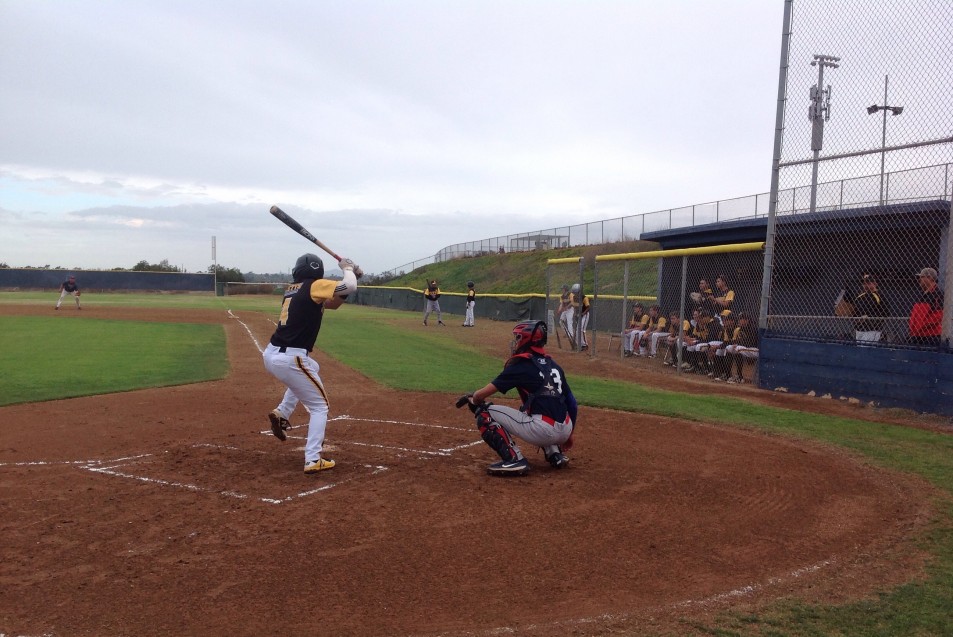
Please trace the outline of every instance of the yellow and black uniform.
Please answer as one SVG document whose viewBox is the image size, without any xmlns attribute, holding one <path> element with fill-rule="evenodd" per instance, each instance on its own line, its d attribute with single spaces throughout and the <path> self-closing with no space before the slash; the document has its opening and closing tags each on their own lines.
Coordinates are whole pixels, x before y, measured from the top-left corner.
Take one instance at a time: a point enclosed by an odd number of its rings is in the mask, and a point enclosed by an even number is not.
<svg viewBox="0 0 953 637">
<path fill-rule="evenodd" d="M 438 299 L 442 296 L 436 280 L 432 280 L 428 282 L 427 288 L 424 292 L 424 296 L 426 301 L 423 323 L 426 327 L 429 316 L 432 312 L 436 312 L 438 320 L 438 325 L 443 326 L 442 315 Z"/>
<path fill-rule="evenodd" d="M 732 311 L 732 305 L 735 298 L 735 292 L 732 290 L 727 288 L 723 290 L 719 290 L 713 294 L 711 306 L 713 308 L 713 312 L 724 316 L 730 314 Z"/>
<path fill-rule="evenodd" d="M 470 280 L 467 284 L 468 290 L 467 295 L 465 317 L 463 325 L 465 327 L 470 327 L 474 326 L 474 312 L 476 295 L 473 282 Z"/>
</svg>

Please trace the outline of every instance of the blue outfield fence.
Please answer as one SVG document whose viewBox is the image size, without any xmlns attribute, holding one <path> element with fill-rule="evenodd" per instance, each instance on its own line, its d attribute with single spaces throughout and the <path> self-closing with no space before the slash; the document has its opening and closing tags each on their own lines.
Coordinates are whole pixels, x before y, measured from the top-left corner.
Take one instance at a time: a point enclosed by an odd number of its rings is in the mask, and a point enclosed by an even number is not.
<svg viewBox="0 0 953 637">
<path fill-rule="evenodd" d="M 80 291 L 159 291 L 182 292 L 215 292 L 214 275 L 210 273 L 184 273 L 162 272 L 75 270 L 10 269 L 4 268 L 0 270 L 0 289 L 59 290 L 60 285 L 71 275 L 75 275 Z"/>
</svg>

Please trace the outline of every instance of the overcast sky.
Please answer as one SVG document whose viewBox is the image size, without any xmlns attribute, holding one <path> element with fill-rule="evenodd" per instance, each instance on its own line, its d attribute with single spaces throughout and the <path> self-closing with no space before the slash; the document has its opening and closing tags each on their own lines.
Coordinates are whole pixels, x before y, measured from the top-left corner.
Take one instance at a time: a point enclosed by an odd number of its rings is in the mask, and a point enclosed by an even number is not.
<svg viewBox="0 0 953 637">
<path fill-rule="evenodd" d="M 0 261 L 14 267 L 46 265 L 79 268 L 130 267 L 142 259 L 204 272 L 212 262 L 211 236 L 217 237 L 217 263 L 244 271 L 287 272 L 297 256 L 314 248 L 268 215 L 271 204 L 280 204 L 334 250 L 351 257 L 369 272 L 381 272 L 433 254 L 450 244 L 760 193 L 769 191 L 783 4 L 782 0 L 557 0 L 113 1 L 0 0 Z"/>
</svg>

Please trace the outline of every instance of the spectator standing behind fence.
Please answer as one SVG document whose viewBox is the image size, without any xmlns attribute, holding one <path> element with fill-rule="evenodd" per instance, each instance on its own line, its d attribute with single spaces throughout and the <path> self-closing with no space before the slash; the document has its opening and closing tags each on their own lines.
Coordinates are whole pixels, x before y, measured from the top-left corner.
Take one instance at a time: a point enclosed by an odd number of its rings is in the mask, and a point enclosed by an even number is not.
<svg viewBox="0 0 953 637">
<path fill-rule="evenodd" d="M 573 285 L 571 292 L 571 298 L 574 310 L 578 307 L 579 315 L 579 327 L 580 351 L 588 351 L 588 344 L 586 332 L 588 327 L 589 320 L 590 302 L 587 295 L 581 293 L 580 285 L 578 283 Z"/>
<path fill-rule="evenodd" d="M 70 275 L 67 280 L 62 283 L 60 287 L 60 296 L 55 305 L 55 310 L 59 310 L 62 302 L 65 297 L 69 295 L 73 296 L 74 298 L 77 310 L 81 310 L 80 299 L 80 292 L 74 275 Z"/>
<path fill-rule="evenodd" d="M 919 285 L 923 293 L 920 299 L 913 307 L 909 319 L 909 342 L 918 345 L 936 346 L 940 344 L 942 325 L 944 298 L 943 291 L 937 286 L 938 278 L 937 271 L 932 268 L 923 268 L 917 275 Z"/>
<path fill-rule="evenodd" d="M 633 313 L 627 325 L 622 332 L 623 352 L 625 357 L 629 357 L 633 355 L 635 349 L 636 339 L 641 337 L 648 324 L 649 319 L 648 315 L 644 312 L 644 306 L 640 303 L 636 303 L 633 307 Z"/>
<path fill-rule="evenodd" d="M 749 360 L 757 360 L 759 356 L 759 339 L 757 328 L 752 324 L 750 315 L 746 312 L 741 312 L 738 316 L 738 326 L 734 342 L 726 347 L 726 355 L 728 359 L 729 374 L 733 367 L 737 367 L 737 374 L 729 377 L 728 382 L 742 384 L 746 382 L 743 373 L 744 361 Z"/>
<path fill-rule="evenodd" d="M 428 318 L 432 312 L 436 312 L 439 326 L 446 326 L 442 321 L 442 315 L 438 299 L 441 295 L 436 278 L 428 282 L 427 288 L 424 292 L 426 306 L 423 321 L 424 326 L 428 326 Z"/>
<path fill-rule="evenodd" d="M 657 348 L 657 339 L 668 333 L 667 321 L 661 310 L 660 305 L 654 305 L 649 308 L 648 321 L 644 331 L 640 337 L 638 355 L 644 357 L 655 357 Z"/>
<path fill-rule="evenodd" d="M 853 316 L 862 319 L 855 322 L 855 340 L 859 342 L 878 342 L 883 340 L 883 330 L 884 322 L 883 318 L 889 315 L 888 307 L 886 303 L 878 289 L 878 283 L 876 277 L 871 274 L 864 274 L 861 278 L 863 290 L 853 301 Z"/>
<path fill-rule="evenodd" d="M 475 283 L 472 281 L 468 281 L 467 286 L 468 290 L 467 295 L 465 319 L 463 325 L 465 327 L 474 327 L 475 292 L 474 287 Z"/>
</svg>

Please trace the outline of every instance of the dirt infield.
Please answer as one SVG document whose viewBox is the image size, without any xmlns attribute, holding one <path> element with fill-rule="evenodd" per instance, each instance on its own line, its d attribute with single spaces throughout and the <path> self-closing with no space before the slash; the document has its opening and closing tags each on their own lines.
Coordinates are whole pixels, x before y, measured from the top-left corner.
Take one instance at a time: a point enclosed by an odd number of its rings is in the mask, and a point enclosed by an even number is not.
<svg viewBox="0 0 953 637">
<path fill-rule="evenodd" d="M 304 416 L 296 412 L 287 443 L 271 437 L 265 416 L 275 405 L 283 388 L 263 370 L 259 349 L 274 329 L 268 317 L 256 314 L 89 308 L 82 316 L 224 323 L 232 369 L 226 381 L 0 408 L 0 534 L 0 633 L 18 635 L 221 635 L 302 634 L 359 635 L 635 634 L 669 629 L 689 633 L 687 621 L 703 620 L 726 608 L 751 608 L 785 595 L 839 603 L 919 575 L 922 561 L 912 542 L 929 518 L 929 489 L 917 480 L 871 467 L 854 457 L 819 445 L 739 429 L 581 407 L 579 439 L 567 471 L 551 471 L 534 451 L 524 448 L 534 468 L 525 479 L 487 477 L 484 467 L 493 460 L 465 412 L 452 408 L 453 396 L 389 391 L 317 352 L 331 400 L 327 455 L 339 462 L 335 470 L 314 476 L 302 475 Z M 483 321 L 460 337 L 501 349 L 507 338 L 506 324 Z M 612 363 L 560 358 L 569 372 L 613 374 Z M 49 308 L 0 306 L 0 313 L 47 313 Z"/>
</svg>

